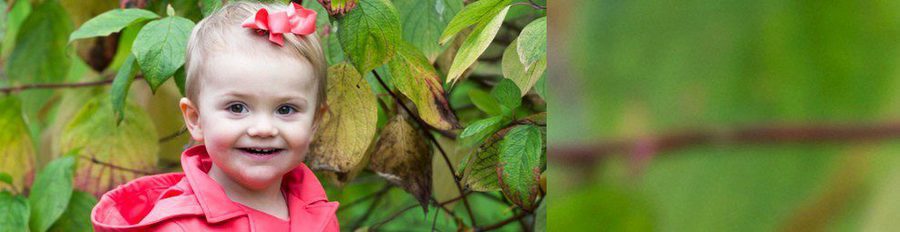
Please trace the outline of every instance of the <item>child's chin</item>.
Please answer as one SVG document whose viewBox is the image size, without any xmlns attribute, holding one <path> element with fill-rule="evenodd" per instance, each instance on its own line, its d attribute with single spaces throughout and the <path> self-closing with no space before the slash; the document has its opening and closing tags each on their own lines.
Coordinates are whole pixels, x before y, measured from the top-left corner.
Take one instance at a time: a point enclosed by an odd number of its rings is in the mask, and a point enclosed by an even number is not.
<svg viewBox="0 0 900 232">
<path fill-rule="evenodd" d="M 264 170 L 260 172 L 248 172 L 249 170 L 244 170 L 241 174 L 244 176 L 240 179 L 244 180 L 241 184 L 245 187 L 251 189 L 257 189 L 255 190 L 263 189 L 273 184 L 279 184 L 281 183 L 276 183 L 283 174 L 280 174 L 272 170 Z"/>
</svg>

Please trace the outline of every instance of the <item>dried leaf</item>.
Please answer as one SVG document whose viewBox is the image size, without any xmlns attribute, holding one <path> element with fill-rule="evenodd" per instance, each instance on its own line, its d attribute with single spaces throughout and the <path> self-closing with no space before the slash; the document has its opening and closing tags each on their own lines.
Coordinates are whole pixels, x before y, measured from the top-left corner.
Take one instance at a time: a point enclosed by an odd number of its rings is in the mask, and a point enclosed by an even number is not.
<svg viewBox="0 0 900 232">
<path fill-rule="evenodd" d="M 429 199 L 431 195 L 432 151 L 423 134 L 416 128 L 411 125 L 408 117 L 402 114 L 398 114 L 386 125 L 377 141 L 369 164 L 369 168 L 392 183 L 401 187 L 416 198 L 427 213 Z"/>
</svg>

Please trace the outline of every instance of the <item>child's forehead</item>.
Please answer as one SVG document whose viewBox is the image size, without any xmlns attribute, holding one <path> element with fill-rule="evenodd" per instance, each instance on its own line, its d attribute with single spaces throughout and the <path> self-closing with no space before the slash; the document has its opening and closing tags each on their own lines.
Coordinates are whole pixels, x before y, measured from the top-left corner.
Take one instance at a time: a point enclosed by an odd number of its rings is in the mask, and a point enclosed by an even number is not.
<svg viewBox="0 0 900 232">
<path fill-rule="evenodd" d="M 273 86 L 290 86 L 293 88 L 311 88 L 315 83 L 315 75 L 312 65 L 303 59 L 296 58 L 264 55 L 252 53 L 242 53 L 231 52 L 213 55 L 206 64 L 206 71 L 201 78 L 205 84 L 200 86 L 215 88 L 240 87 L 257 84 L 263 84 Z"/>
</svg>

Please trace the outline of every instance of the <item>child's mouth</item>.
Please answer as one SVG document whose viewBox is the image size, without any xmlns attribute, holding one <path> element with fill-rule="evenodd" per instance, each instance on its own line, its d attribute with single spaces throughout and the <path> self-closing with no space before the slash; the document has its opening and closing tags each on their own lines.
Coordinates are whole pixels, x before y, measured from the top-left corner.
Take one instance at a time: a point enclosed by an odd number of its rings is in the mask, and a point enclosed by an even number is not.
<svg viewBox="0 0 900 232">
<path fill-rule="evenodd" d="M 284 149 L 274 148 L 238 148 L 238 149 L 250 154 L 255 155 L 260 155 L 260 156 L 276 154 Z"/>
</svg>

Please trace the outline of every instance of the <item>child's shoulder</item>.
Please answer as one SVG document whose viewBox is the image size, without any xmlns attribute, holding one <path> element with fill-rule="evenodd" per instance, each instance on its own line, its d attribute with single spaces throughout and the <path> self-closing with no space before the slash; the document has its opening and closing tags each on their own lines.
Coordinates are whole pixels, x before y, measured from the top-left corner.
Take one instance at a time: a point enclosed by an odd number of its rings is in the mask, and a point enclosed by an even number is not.
<svg viewBox="0 0 900 232">
<path fill-rule="evenodd" d="M 187 214 L 197 214 L 202 212 L 194 197 L 190 193 L 190 188 L 183 173 L 168 173 L 137 178 L 104 194 L 92 210 L 91 218 L 95 228 L 100 231 L 128 229 L 143 230 L 169 218 Z"/>
</svg>

